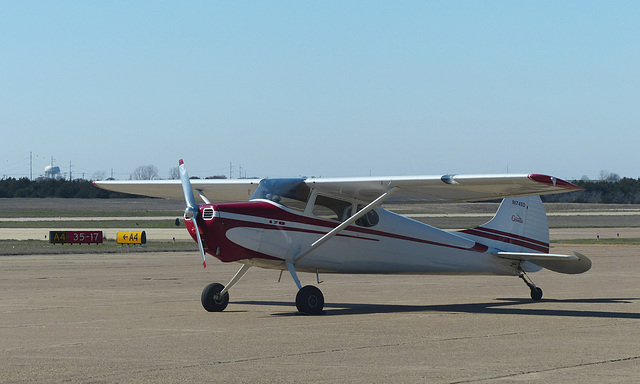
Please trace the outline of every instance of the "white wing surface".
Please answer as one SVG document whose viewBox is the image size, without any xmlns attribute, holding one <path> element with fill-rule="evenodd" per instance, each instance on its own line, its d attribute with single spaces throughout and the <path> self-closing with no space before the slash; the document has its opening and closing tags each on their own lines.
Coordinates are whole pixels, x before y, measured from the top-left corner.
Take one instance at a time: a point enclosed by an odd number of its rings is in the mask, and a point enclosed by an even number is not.
<svg viewBox="0 0 640 384">
<path fill-rule="evenodd" d="M 307 179 L 305 182 L 311 187 L 331 194 L 351 196 L 366 201 L 371 201 L 390 189 L 397 186 L 399 190 L 386 202 L 453 202 L 478 201 L 520 196 L 552 194 L 581 190 L 578 186 L 551 176 L 536 174 L 495 174 L 493 175 L 453 175 L 435 176 L 368 178 Z"/>
<path fill-rule="evenodd" d="M 551 176 L 536 174 L 497 174 L 495 175 L 463 175 L 384 177 L 344 178 L 320 178 L 303 180 L 310 187 L 327 194 L 348 196 L 363 201 L 372 201 L 396 186 L 398 191 L 386 202 L 453 202 L 478 201 L 510 197 L 559 193 L 581 190 L 578 186 Z M 209 179 L 203 180 L 195 179 L 190 181 L 196 194 L 199 190 L 215 202 L 245 201 L 250 198 L 261 180 L 255 179 Z M 94 182 L 99 188 L 125 193 L 173 199 L 183 199 L 183 191 L 179 180 L 161 180 L 159 181 L 104 181 Z"/>
<path fill-rule="evenodd" d="M 247 201 L 255 191 L 260 181 L 259 179 L 191 179 L 191 184 L 196 196 L 200 190 L 206 196 L 220 203 L 227 202 Z M 184 199 L 184 194 L 180 180 L 151 180 L 149 181 L 97 181 L 93 184 L 104 189 L 123 193 L 180 200 Z"/>
</svg>

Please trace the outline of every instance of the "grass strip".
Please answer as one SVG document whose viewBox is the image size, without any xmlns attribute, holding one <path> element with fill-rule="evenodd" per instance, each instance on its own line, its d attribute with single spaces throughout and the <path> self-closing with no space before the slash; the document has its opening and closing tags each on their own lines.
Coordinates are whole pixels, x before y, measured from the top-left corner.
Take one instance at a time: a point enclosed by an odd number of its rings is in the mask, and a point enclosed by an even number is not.
<svg viewBox="0 0 640 384">
<path fill-rule="evenodd" d="M 0 240 L 0 256 L 64 254 L 130 253 L 153 252 L 198 252 L 198 247 L 196 243 L 192 241 L 178 241 L 174 242 L 158 241 L 151 241 L 146 244 L 140 245 L 129 245 L 117 244 L 115 240 L 105 240 L 103 244 L 51 244 L 47 241 L 37 240 Z"/>
<path fill-rule="evenodd" d="M 53 229 L 64 228 L 81 228 L 85 229 L 118 228 L 176 228 L 175 219 L 171 220 L 105 220 L 97 221 L 93 220 L 63 221 L 49 221 L 45 218 L 40 221 L 28 221 L 24 222 L 4 221 L 0 220 L 0 228 L 49 228 Z"/>
<path fill-rule="evenodd" d="M 598 244 L 607 245 L 640 245 L 640 238 L 603 238 L 599 239 L 595 238 L 591 238 L 589 239 L 569 239 L 553 240 L 551 244 L 575 244 L 594 245 Z"/>
</svg>

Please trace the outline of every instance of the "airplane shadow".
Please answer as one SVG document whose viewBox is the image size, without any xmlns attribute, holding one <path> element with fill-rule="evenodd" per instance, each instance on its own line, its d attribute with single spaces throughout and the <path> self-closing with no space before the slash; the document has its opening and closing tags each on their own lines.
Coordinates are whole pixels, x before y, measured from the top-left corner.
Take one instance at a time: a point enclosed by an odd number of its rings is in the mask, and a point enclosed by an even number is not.
<svg viewBox="0 0 640 384">
<path fill-rule="evenodd" d="M 539 302 L 534 302 L 530 299 L 518 298 L 499 298 L 494 301 L 486 303 L 452 304 L 438 305 L 404 305 L 382 304 L 336 303 L 325 303 L 324 316 L 376 314 L 424 312 L 490 314 L 514 314 L 521 315 L 590 318 L 640 319 L 640 313 L 593 310 L 564 309 L 561 304 L 631 304 L 640 298 L 604 298 L 582 299 L 544 299 Z M 297 316 L 302 314 L 297 313 L 294 302 L 266 301 L 240 301 L 236 304 L 292 307 L 292 312 L 275 313 L 274 316 Z M 550 304 L 554 304 L 545 308 L 539 308 L 540 304 Z"/>
</svg>

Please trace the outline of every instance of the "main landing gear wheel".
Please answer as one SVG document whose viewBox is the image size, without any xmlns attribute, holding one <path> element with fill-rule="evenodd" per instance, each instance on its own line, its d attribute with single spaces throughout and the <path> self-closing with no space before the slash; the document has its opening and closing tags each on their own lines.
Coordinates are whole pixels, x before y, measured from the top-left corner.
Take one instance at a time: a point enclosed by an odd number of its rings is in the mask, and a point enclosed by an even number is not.
<svg viewBox="0 0 640 384">
<path fill-rule="evenodd" d="M 201 302 L 204 308 L 205 309 L 210 312 L 220 312 L 224 310 L 227 306 L 229 301 L 229 295 L 227 291 L 222 297 L 219 293 L 224 289 L 224 285 L 217 283 L 213 283 L 204 288 L 201 297 Z"/>
<path fill-rule="evenodd" d="M 314 286 L 309 285 L 301 288 L 298 292 L 296 296 L 296 306 L 299 312 L 310 315 L 317 315 L 323 313 L 324 299 L 322 292 L 318 288 Z"/>
</svg>

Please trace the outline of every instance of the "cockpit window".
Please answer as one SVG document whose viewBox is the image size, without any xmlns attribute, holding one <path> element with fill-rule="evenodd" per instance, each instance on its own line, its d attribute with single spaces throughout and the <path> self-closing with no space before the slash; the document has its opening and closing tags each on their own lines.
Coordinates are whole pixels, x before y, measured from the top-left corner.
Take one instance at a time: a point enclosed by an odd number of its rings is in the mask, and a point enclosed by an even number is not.
<svg viewBox="0 0 640 384">
<path fill-rule="evenodd" d="M 285 179 L 280 178 L 276 179 L 263 179 L 250 199 L 267 199 L 290 208 L 303 211 L 309 198 L 310 189 L 306 184 L 303 178 L 291 178 Z"/>
</svg>

